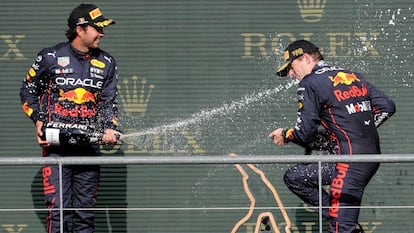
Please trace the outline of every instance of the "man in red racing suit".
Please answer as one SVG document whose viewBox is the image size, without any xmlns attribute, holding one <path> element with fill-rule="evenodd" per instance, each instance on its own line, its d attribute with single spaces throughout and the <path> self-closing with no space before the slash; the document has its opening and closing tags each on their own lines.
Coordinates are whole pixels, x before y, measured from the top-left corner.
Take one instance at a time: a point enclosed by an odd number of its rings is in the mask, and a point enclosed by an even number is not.
<svg viewBox="0 0 414 233">
<path fill-rule="evenodd" d="M 41 50 L 30 68 L 21 88 L 20 93 L 23 109 L 26 114 L 35 124 L 38 143 L 43 149 L 43 156 L 52 157 L 75 156 L 100 156 L 99 144 L 77 145 L 50 145 L 43 137 L 42 126 L 52 122 L 56 125 L 65 128 L 86 126 L 103 133 L 103 143 L 115 143 L 117 140 L 116 136 L 120 134 L 116 129 L 117 125 L 117 67 L 115 59 L 109 54 L 99 48 L 99 40 L 104 36 L 103 27 L 113 24 L 113 20 L 104 18 L 99 8 L 91 4 L 81 4 L 73 10 L 68 20 L 68 28 L 66 35 L 69 41 Z M 60 207 L 60 191 L 63 195 L 63 208 L 89 208 L 94 207 L 100 174 L 100 167 L 93 165 L 64 165 L 62 173 L 62 186 L 63 190 L 59 190 L 59 173 L 57 165 L 44 165 L 42 169 L 45 200 L 48 207 L 55 210 L 50 210 L 47 219 L 47 232 L 63 232 L 59 229 L 62 227 L 64 233 L 69 232 L 80 232 L 85 233 L 94 232 L 94 211 L 87 210 L 64 211 L 63 218 L 63 226 L 60 225 L 60 217 L 58 208 Z M 68 222 L 72 218 L 72 230 L 69 230 Z"/>
<path fill-rule="evenodd" d="M 336 154 L 381 154 L 380 145 L 377 127 L 395 113 L 395 106 L 393 101 L 372 84 L 368 82 L 359 74 L 334 66 L 328 66 L 318 48 L 310 42 L 305 40 L 298 40 L 289 45 L 286 49 L 285 54 L 286 63 L 278 69 L 277 74 L 281 76 L 291 75 L 300 81 L 297 90 L 299 105 L 296 127 L 287 129 L 279 128 L 270 133 L 268 137 L 273 138 L 275 144 L 282 145 L 291 142 L 305 147 L 314 140 L 314 136 L 319 125 L 323 126 L 336 143 Z M 372 162 L 368 163 L 345 163 L 341 162 L 336 164 L 336 174 L 331 181 L 330 196 L 330 208 L 328 209 L 330 233 L 350 233 L 354 231 L 358 222 L 359 208 L 346 208 L 346 206 L 360 206 L 364 189 L 379 167 L 379 163 Z"/>
</svg>

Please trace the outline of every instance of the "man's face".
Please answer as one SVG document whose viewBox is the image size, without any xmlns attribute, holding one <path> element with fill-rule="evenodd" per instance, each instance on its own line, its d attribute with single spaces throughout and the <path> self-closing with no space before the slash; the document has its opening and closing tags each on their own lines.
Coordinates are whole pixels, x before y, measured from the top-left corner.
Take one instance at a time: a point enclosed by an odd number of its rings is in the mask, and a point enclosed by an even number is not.
<svg viewBox="0 0 414 233">
<path fill-rule="evenodd" d="M 310 73 L 312 71 L 313 65 L 311 62 L 312 61 L 311 57 L 307 54 L 305 53 L 300 57 L 296 59 L 291 62 L 291 66 L 288 73 L 289 76 L 294 77 L 299 81 L 303 79 L 303 77 Z"/>
<path fill-rule="evenodd" d="M 81 40 L 84 46 L 88 48 L 98 48 L 100 43 L 100 38 L 102 38 L 104 36 L 104 32 L 102 28 L 96 28 L 89 25 L 88 25 L 83 31 L 80 36 L 81 38 Z"/>
</svg>

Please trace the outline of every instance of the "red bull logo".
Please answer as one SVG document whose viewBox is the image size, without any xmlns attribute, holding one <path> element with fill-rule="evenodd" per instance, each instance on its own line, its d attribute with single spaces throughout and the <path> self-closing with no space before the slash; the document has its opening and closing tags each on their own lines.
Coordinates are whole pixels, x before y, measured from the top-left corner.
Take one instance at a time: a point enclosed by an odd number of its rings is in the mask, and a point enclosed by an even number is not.
<svg viewBox="0 0 414 233">
<path fill-rule="evenodd" d="M 336 77 L 329 76 L 329 79 L 333 82 L 333 86 L 335 87 L 339 84 L 342 84 L 349 85 L 356 81 L 360 82 L 360 79 L 357 78 L 355 74 L 351 73 L 339 72 L 334 76 Z"/>
<path fill-rule="evenodd" d="M 97 113 L 97 109 L 93 106 L 91 108 L 87 108 L 89 107 L 85 105 L 75 105 L 75 107 L 73 108 L 66 108 L 62 105 L 58 103 L 57 102 L 54 106 L 54 113 L 58 115 L 68 117 L 66 116 L 75 117 L 79 117 L 83 118 L 90 117 L 95 117 Z"/>
<path fill-rule="evenodd" d="M 368 93 L 368 89 L 364 86 L 366 85 L 362 84 L 361 87 L 354 85 L 348 87 L 347 86 L 348 90 L 334 90 L 333 92 L 335 96 L 338 101 L 339 102 L 350 99 L 350 98 L 363 97 L 367 95 Z"/>
<path fill-rule="evenodd" d="M 65 100 L 73 102 L 77 104 L 80 104 L 90 102 L 95 102 L 95 95 L 92 93 L 88 91 L 83 88 L 76 88 L 76 89 L 65 92 L 62 90 L 60 90 L 60 96 L 58 100 L 60 101 Z"/>
<path fill-rule="evenodd" d="M 52 168 L 49 166 L 44 166 L 42 169 L 43 182 L 44 188 L 44 193 L 45 195 L 55 193 L 56 191 L 55 186 L 53 185 L 49 182 L 49 178 L 52 174 Z"/>
<path fill-rule="evenodd" d="M 349 165 L 345 163 L 338 163 L 336 166 L 338 173 L 336 177 L 332 180 L 330 191 L 332 197 L 331 204 L 332 207 L 329 208 L 329 216 L 335 218 L 339 217 L 339 207 L 341 206 L 341 202 L 340 199 L 342 195 L 342 190 L 344 183 L 344 179 L 346 178 L 349 167 Z"/>
</svg>

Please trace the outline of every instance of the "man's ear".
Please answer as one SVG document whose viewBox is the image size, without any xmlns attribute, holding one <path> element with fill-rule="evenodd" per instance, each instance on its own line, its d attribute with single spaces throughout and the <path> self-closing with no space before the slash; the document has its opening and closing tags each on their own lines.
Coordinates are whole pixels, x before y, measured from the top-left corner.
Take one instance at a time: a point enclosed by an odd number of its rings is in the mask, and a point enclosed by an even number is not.
<svg viewBox="0 0 414 233">
<path fill-rule="evenodd" d="M 302 55 L 308 65 L 310 62 L 312 62 L 313 59 L 312 56 L 307 53 L 305 53 Z"/>
<path fill-rule="evenodd" d="M 309 63 L 312 59 L 312 58 L 308 53 L 304 53 L 302 56 L 304 60 L 305 58 L 306 63 Z"/>
<path fill-rule="evenodd" d="M 80 26 L 76 26 L 75 30 L 78 36 L 82 34 L 81 33 L 85 31 L 87 29 Z"/>
</svg>

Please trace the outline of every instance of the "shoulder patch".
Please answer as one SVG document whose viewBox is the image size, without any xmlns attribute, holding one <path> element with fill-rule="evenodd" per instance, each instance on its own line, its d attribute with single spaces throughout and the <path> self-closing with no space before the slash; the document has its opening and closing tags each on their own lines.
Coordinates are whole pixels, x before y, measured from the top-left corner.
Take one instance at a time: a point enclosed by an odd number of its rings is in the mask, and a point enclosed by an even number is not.
<svg viewBox="0 0 414 233">
<path fill-rule="evenodd" d="M 93 60 L 90 60 L 91 65 L 95 67 L 103 69 L 105 67 L 105 63 L 101 61 L 96 59 L 91 59 Z"/>
</svg>

